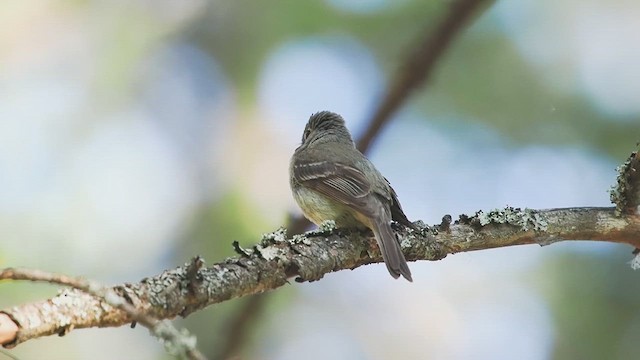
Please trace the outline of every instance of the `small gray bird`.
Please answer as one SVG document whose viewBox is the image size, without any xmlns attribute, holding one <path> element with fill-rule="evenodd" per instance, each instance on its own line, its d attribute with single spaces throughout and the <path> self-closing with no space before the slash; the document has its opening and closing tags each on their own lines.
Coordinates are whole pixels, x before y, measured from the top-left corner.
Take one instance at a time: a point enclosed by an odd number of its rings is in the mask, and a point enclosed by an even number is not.
<svg viewBox="0 0 640 360">
<path fill-rule="evenodd" d="M 322 111 L 312 115 L 305 128 L 302 138 L 302 144 L 295 150 L 290 163 L 290 184 L 294 198 L 307 218 L 317 225 L 328 220 L 334 220 L 337 227 L 366 227 L 372 230 L 389 272 L 395 279 L 402 275 L 407 281 L 412 281 L 411 273 L 399 243 L 390 225 L 391 219 L 409 228 L 418 229 L 407 218 L 401 207 L 396 194 L 388 182 L 375 167 L 356 147 L 342 117 L 332 112 Z"/>
</svg>

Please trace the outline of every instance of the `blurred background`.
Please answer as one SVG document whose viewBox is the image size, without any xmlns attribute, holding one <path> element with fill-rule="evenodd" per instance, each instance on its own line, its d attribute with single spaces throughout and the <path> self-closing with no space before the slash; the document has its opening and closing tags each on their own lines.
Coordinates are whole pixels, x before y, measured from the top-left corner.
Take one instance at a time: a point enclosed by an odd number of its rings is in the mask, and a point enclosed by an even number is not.
<svg viewBox="0 0 640 360">
<path fill-rule="evenodd" d="M 146 0 L 124 1 L 3 0 L 0 4 L 0 267 L 22 266 L 89 277 L 107 284 L 129 283 L 181 264 L 198 253 L 211 264 L 232 255 L 232 240 L 248 247 L 287 222 L 290 214 L 299 214 L 288 188 L 288 162 L 311 112 L 328 109 L 342 114 L 358 139 L 405 56 L 447 12 L 450 1 L 387 0 L 263 1 Z M 640 3 L 634 0 L 507 0 L 488 5 L 439 60 L 430 82 L 410 98 L 378 137 L 368 155 L 392 183 L 409 218 L 435 224 L 446 214 L 457 215 L 506 206 L 537 208 L 610 205 L 607 191 L 615 180 L 615 167 L 623 162 L 640 139 Z M 410 263 L 415 283 L 392 280 L 383 264 L 329 274 L 319 282 L 289 285 L 255 300 L 239 299 L 210 307 L 176 323 L 198 336 L 200 349 L 212 358 L 272 359 L 640 359 L 640 275 L 630 270 L 631 247 L 597 242 L 568 242 L 545 247 L 527 246 L 458 254 L 437 262 Z M 69 335 L 28 341 L 10 352 L 22 359 L 170 359 L 159 344 L 144 328 L 74 330 Z M 0 308 L 54 296 L 58 287 L 27 283 L 1 283 Z M 232 342 L 237 350 L 225 353 Z"/>
</svg>

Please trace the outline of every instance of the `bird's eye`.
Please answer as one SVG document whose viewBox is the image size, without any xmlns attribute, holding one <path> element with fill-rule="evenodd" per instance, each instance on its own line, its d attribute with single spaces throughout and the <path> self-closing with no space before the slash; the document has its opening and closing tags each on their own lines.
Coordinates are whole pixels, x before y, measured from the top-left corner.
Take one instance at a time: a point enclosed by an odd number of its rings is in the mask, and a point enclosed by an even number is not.
<svg viewBox="0 0 640 360">
<path fill-rule="evenodd" d="M 311 132 L 311 130 L 309 129 L 305 129 L 304 133 L 303 134 L 302 140 L 303 142 L 307 139 Z"/>
</svg>

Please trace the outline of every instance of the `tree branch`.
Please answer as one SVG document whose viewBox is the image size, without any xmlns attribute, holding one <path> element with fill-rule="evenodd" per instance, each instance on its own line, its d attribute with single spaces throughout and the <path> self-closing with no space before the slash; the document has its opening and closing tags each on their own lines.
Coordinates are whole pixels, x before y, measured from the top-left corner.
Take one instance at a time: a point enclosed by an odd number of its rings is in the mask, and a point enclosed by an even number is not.
<svg viewBox="0 0 640 360">
<path fill-rule="evenodd" d="M 206 306 L 238 297 L 264 292 L 288 284 L 288 279 L 294 277 L 297 282 L 318 280 L 328 273 L 345 269 L 354 269 L 363 265 L 383 261 L 372 234 L 340 230 L 311 232 L 288 239 L 282 229 L 264 237 L 259 244 L 249 249 L 243 249 L 234 244 L 240 255 L 195 271 L 190 263 L 134 284 L 125 284 L 111 288 L 117 295 L 126 299 L 136 312 L 158 319 L 168 319 L 187 315 Z M 419 233 L 400 227 L 397 232 L 408 260 L 439 260 L 450 254 L 461 252 L 527 244 L 545 245 L 564 240 L 595 240 L 626 243 L 640 248 L 640 219 L 636 216 L 616 216 L 614 208 L 570 208 L 535 211 L 506 208 L 485 213 L 481 211 L 470 217 L 462 215 L 453 225 L 446 221 L 432 229 L 423 228 Z M 19 328 L 16 335 L 9 341 L 2 342 L 4 346 L 14 346 L 25 341 L 47 335 L 63 334 L 75 328 L 122 326 L 136 320 L 131 314 L 114 308 L 98 298 L 77 290 L 67 290 L 48 300 L 13 307 L 3 310 Z M 11 274 L 7 269 L 2 274 Z"/>
<path fill-rule="evenodd" d="M 206 358 L 195 347 L 195 338 L 184 332 L 177 331 L 168 321 L 160 321 L 146 314 L 139 312 L 123 298 L 115 294 L 113 290 L 90 280 L 45 272 L 40 270 L 8 268 L 0 270 L 0 280 L 9 279 L 47 282 L 56 284 L 69 286 L 83 292 L 84 297 L 92 295 L 96 301 L 102 302 L 102 308 L 107 312 L 113 312 L 120 310 L 130 317 L 133 322 L 139 323 L 148 328 L 151 333 L 163 342 L 168 352 L 183 358 L 194 360 L 201 360 Z M 57 317 L 59 323 L 67 323 L 66 327 L 61 328 L 56 332 L 61 336 L 74 328 L 75 319 L 79 316 L 81 317 L 86 314 L 76 312 L 72 302 L 65 305 L 70 305 L 69 312 L 60 312 L 48 314 Z M 12 340 L 10 334 L 17 332 L 16 324 L 9 319 L 5 312 L 0 319 L 0 342 L 7 347 L 13 345 L 8 341 Z M 190 265 L 192 269 L 197 266 L 199 258 L 195 258 Z M 43 308 L 42 311 L 50 311 L 50 308 Z M 62 305 L 59 301 L 56 305 Z"/>
<path fill-rule="evenodd" d="M 406 59 L 403 63 L 371 119 L 366 131 L 357 143 L 357 147 L 361 152 L 366 153 L 376 136 L 393 115 L 409 97 L 412 92 L 424 84 L 433 72 L 437 63 L 454 39 L 479 11 L 493 2 L 493 0 L 458 0 L 450 4 L 448 14 L 433 28 L 429 27 L 422 41 Z"/>
</svg>

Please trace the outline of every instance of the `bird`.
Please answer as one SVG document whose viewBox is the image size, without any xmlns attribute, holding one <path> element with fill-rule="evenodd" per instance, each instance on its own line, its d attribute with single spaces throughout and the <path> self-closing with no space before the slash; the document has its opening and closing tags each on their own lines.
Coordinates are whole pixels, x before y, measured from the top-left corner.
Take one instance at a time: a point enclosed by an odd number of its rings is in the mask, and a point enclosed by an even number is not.
<svg viewBox="0 0 640 360">
<path fill-rule="evenodd" d="M 328 111 L 321 111 L 311 115 L 304 129 L 301 144 L 292 155 L 289 168 L 290 184 L 293 196 L 306 218 L 318 226 L 329 220 L 334 220 L 337 228 L 367 228 L 372 230 L 387 268 L 391 276 L 396 279 L 402 276 L 412 283 L 412 276 L 397 238 L 391 226 L 391 220 L 415 230 L 419 229 L 407 217 L 401 207 L 396 193 L 389 182 L 363 154 L 357 149 L 343 118 L 338 114 Z"/>
</svg>

